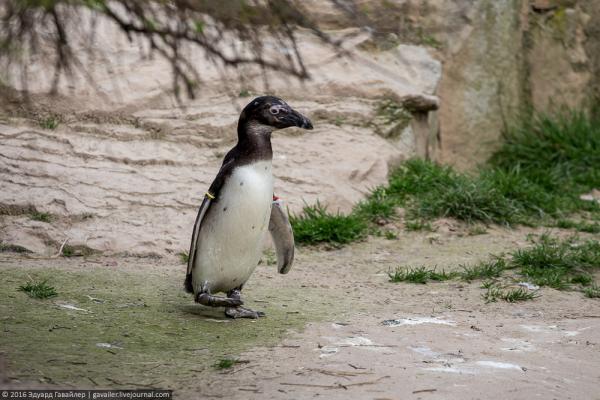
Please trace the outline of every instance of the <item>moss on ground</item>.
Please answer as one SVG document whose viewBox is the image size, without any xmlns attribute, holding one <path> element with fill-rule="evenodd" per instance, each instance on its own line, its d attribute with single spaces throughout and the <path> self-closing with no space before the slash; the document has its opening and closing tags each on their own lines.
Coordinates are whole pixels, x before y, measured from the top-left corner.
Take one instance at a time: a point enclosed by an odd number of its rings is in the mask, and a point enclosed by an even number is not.
<svg viewBox="0 0 600 400">
<path fill-rule="evenodd" d="M 186 387 L 189 381 L 209 372 L 218 360 L 238 354 L 255 346 L 276 344 L 289 329 L 301 329 L 309 319 L 313 321 L 327 317 L 333 311 L 326 290 L 305 288 L 278 290 L 257 286 L 245 291 L 249 306 L 266 311 L 268 317 L 258 320 L 225 320 L 221 309 L 213 310 L 194 304 L 190 295 L 183 292 L 180 276 L 171 272 L 158 272 L 110 270 L 97 267 L 71 270 L 41 265 L 35 268 L 0 266 L 3 278 L 0 284 L 0 314 L 3 330 L 0 340 L 0 351 L 4 352 L 8 362 L 9 378 L 25 382 L 38 381 L 63 385 L 113 387 Z M 38 300 L 18 291 L 18 287 L 32 278 L 49 281 L 59 294 L 51 299 Z M 64 308 L 59 304 L 67 304 L 86 310 L 81 311 Z M 306 298 L 321 299 L 318 304 L 306 302 Z"/>
</svg>

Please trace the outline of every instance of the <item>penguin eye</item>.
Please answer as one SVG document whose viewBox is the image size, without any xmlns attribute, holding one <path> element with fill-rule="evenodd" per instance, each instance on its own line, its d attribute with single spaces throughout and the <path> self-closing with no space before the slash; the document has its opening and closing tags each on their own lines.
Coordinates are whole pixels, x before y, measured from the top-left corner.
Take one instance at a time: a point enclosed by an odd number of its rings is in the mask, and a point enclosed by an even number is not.
<svg viewBox="0 0 600 400">
<path fill-rule="evenodd" d="M 274 115 L 278 115 L 280 111 L 280 107 L 278 106 L 272 106 L 269 111 L 270 111 L 270 113 Z"/>
</svg>

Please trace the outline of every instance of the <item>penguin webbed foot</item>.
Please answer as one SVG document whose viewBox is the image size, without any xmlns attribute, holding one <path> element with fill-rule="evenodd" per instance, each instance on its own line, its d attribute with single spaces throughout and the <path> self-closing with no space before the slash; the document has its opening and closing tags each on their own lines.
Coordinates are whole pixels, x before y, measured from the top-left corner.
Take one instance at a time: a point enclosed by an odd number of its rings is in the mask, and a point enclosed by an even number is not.
<svg viewBox="0 0 600 400">
<path fill-rule="evenodd" d="M 243 305 L 243 302 L 240 297 L 225 297 L 215 296 L 205 292 L 197 294 L 195 301 L 199 303 L 206 306 L 215 307 L 237 307 Z"/>
<path fill-rule="evenodd" d="M 236 319 L 240 318 L 244 318 L 257 319 L 261 317 L 265 317 L 265 313 L 261 311 L 256 311 L 246 308 L 239 306 L 235 307 L 227 307 L 225 310 L 225 315 L 230 318 Z"/>
</svg>

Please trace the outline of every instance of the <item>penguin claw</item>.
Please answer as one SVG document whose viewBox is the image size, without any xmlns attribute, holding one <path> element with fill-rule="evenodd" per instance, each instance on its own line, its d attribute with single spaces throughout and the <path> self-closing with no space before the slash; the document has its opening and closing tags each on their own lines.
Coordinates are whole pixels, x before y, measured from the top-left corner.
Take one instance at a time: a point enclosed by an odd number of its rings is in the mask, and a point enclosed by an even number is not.
<svg viewBox="0 0 600 400">
<path fill-rule="evenodd" d="M 216 296 L 211 295 L 208 293 L 199 293 L 196 298 L 196 302 L 206 306 L 217 307 L 223 306 L 228 307 L 233 307 L 242 306 L 243 302 L 240 297 L 235 298 L 231 298 L 227 297 L 227 298 Z"/>
<path fill-rule="evenodd" d="M 258 319 L 258 318 L 266 316 L 264 312 L 260 311 L 256 311 L 242 307 L 229 307 L 225 309 L 225 314 L 227 317 L 235 319 L 242 318 Z"/>
</svg>

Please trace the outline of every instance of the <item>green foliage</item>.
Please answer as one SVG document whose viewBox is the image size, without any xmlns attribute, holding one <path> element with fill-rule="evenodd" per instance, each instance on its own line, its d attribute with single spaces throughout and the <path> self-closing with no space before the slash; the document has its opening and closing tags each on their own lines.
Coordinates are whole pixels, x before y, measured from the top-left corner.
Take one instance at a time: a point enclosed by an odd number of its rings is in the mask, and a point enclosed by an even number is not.
<svg viewBox="0 0 600 400">
<path fill-rule="evenodd" d="M 48 223 L 52 221 L 54 218 L 52 214 L 45 212 L 38 212 L 36 211 L 29 216 L 32 220 L 44 222 Z"/>
<path fill-rule="evenodd" d="M 487 280 L 482 283 L 481 288 L 486 289 L 488 289 L 494 286 L 497 283 L 493 280 Z"/>
<path fill-rule="evenodd" d="M 231 368 L 236 364 L 238 363 L 238 360 L 230 358 L 223 358 L 214 364 L 214 368 L 217 369 L 227 369 Z"/>
<path fill-rule="evenodd" d="M 277 263 L 277 258 L 275 253 L 271 249 L 267 249 L 269 250 L 264 251 L 263 256 L 259 262 L 259 264 L 263 263 L 264 262 L 267 266 L 276 265 Z"/>
<path fill-rule="evenodd" d="M 18 290 L 27 293 L 30 297 L 40 299 L 44 299 L 56 296 L 57 294 L 55 288 L 47 284 L 47 279 L 42 281 L 30 281 L 23 285 L 19 286 Z"/>
<path fill-rule="evenodd" d="M 385 238 L 389 240 L 394 240 L 398 239 L 398 235 L 395 232 L 388 230 L 384 232 L 384 234 Z"/>
<path fill-rule="evenodd" d="M 498 277 L 508 268 L 506 262 L 503 258 L 498 258 L 492 261 L 484 261 L 479 263 L 475 265 L 469 266 L 465 265 L 461 266 L 463 270 L 460 274 L 460 276 L 463 280 L 470 281 L 477 279 L 481 279 Z"/>
<path fill-rule="evenodd" d="M 582 283 L 582 276 L 600 267 L 600 242 L 593 240 L 577 241 L 576 237 L 561 241 L 543 234 L 530 248 L 520 249 L 512 253 L 511 267 L 520 268 L 520 273 L 530 279 L 539 286 L 547 286 L 559 289 L 567 289 L 570 282 Z"/>
<path fill-rule="evenodd" d="M 312 244 L 316 244 L 324 242 L 340 245 L 345 244 L 361 239 L 366 235 L 368 226 L 367 222 L 356 214 L 344 215 L 338 212 L 334 214 L 327 211 L 326 207 L 317 202 L 314 206 L 305 205 L 301 214 L 292 214 L 288 217 L 293 228 L 295 240 L 299 243 Z"/>
<path fill-rule="evenodd" d="M 588 286 L 593 283 L 593 279 L 590 275 L 586 274 L 580 274 L 582 275 L 577 275 L 572 278 L 571 278 L 570 282 L 575 284 L 579 284 L 583 286 Z"/>
<path fill-rule="evenodd" d="M 65 257 L 84 257 L 92 255 L 96 253 L 96 251 L 84 245 L 71 245 L 65 244 L 62 249 L 61 255 Z"/>
<path fill-rule="evenodd" d="M 468 235 L 471 236 L 482 235 L 487 233 L 487 231 L 485 227 L 480 225 L 471 225 L 468 230 Z"/>
<path fill-rule="evenodd" d="M 402 107 L 402 105 L 396 101 L 392 99 L 385 99 L 378 104 L 377 109 L 377 114 L 383 118 L 387 124 L 398 124 L 404 127 L 412 118 L 411 113 Z"/>
<path fill-rule="evenodd" d="M 593 285 L 585 289 L 584 290 L 584 295 L 589 298 L 600 298 L 600 287 L 595 284 L 593 284 Z"/>
<path fill-rule="evenodd" d="M 388 192 L 395 197 L 397 202 L 407 207 L 409 216 L 413 219 L 426 220 L 439 217 L 451 217 L 469 222 L 483 221 L 481 222 L 511 223 L 519 213 L 518 206 L 512 199 L 505 197 L 485 173 L 478 177 L 457 173 L 450 167 L 437 165 L 431 162 L 413 159 L 407 161 L 390 176 Z"/>
<path fill-rule="evenodd" d="M 189 255 L 188 251 L 183 251 L 176 254 L 180 257 L 179 258 L 181 263 L 183 264 L 187 264 L 189 260 Z"/>
<path fill-rule="evenodd" d="M 492 157 L 491 164 L 505 170 L 514 170 L 550 193 L 566 192 L 571 194 L 600 187 L 600 119 L 584 111 L 570 110 L 562 110 L 553 114 L 540 114 L 522 118 L 520 122 L 506 133 L 505 144 Z"/>
<path fill-rule="evenodd" d="M 405 224 L 406 230 L 431 230 L 430 219 L 448 217 L 471 223 L 511 225 L 522 224 L 534 226 L 547 225 L 597 234 L 600 230 L 599 223 L 575 222 L 565 219 L 565 215 L 585 211 L 595 220 L 600 214 L 600 206 L 597 202 L 583 201 L 578 197 L 585 191 L 600 187 L 600 117 L 591 117 L 586 112 L 564 111 L 551 115 L 540 115 L 524 120 L 506 134 L 506 142 L 493 156 L 488 164 L 474 174 L 460 173 L 450 167 L 416 159 L 407 160 L 390 174 L 387 185 L 374 188 L 369 197 L 355 206 L 351 215 L 329 214 L 319 205 L 305 208 L 304 213 L 293 218 L 292 223 L 299 243 L 332 242 L 342 244 L 364 237 L 368 224 L 385 222 L 395 219 L 399 207 L 405 208 L 407 217 Z M 380 104 L 378 112 L 391 122 L 400 119 L 400 110 L 392 101 Z M 337 226 L 344 231 L 336 235 Z M 310 228 L 319 230 L 311 235 Z"/>
<path fill-rule="evenodd" d="M 396 213 L 395 209 L 398 205 L 397 199 L 393 196 L 388 195 L 388 190 L 384 187 L 378 187 L 372 191 L 368 198 L 355 205 L 354 214 L 361 218 L 371 222 L 377 222 L 380 220 L 390 220 Z"/>
<path fill-rule="evenodd" d="M 514 303 L 514 302 L 530 300 L 537 298 L 540 295 L 535 291 L 529 291 L 525 289 L 521 288 L 503 289 L 494 285 L 490 285 L 492 286 L 488 286 L 487 291 L 482 295 L 486 303 L 495 302 L 499 300 L 503 300 L 507 302 Z"/>
<path fill-rule="evenodd" d="M 0 241 L 0 253 L 4 252 L 25 253 L 29 253 L 30 251 L 24 247 L 17 245 L 5 243 Z"/>
<path fill-rule="evenodd" d="M 391 282 L 405 282 L 421 284 L 426 284 L 429 280 L 436 281 L 444 281 L 452 279 L 456 276 L 456 273 L 446 273 L 443 269 L 440 273 L 434 267 L 433 269 L 422 266 L 417 268 L 407 267 L 398 267 L 393 272 L 389 270 L 388 275 Z"/>
<path fill-rule="evenodd" d="M 59 122 L 57 118 L 53 116 L 49 116 L 47 117 L 39 120 L 39 124 L 41 128 L 51 130 L 53 130 L 57 128 L 59 124 Z"/>
<path fill-rule="evenodd" d="M 600 224 L 596 223 L 577 222 L 567 219 L 561 219 L 556 222 L 556 227 L 564 229 L 574 229 L 580 232 L 595 233 L 600 233 Z"/>
<path fill-rule="evenodd" d="M 434 229 L 430 223 L 421 219 L 419 220 L 407 220 L 404 225 L 406 230 L 409 231 L 427 231 L 431 232 L 435 230 Z"/>
</svg>

